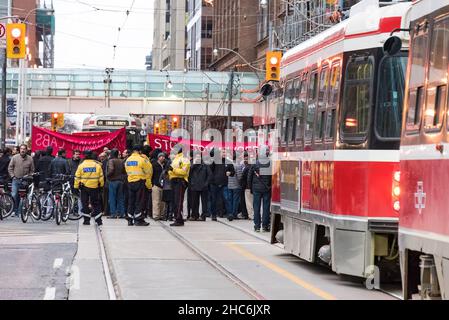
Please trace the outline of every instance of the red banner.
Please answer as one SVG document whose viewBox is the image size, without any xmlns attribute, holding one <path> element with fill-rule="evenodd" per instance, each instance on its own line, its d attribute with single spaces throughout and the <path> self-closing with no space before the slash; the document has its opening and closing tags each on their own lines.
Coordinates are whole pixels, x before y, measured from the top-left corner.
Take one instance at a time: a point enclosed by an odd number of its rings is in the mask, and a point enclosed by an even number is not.
<svg viewBox="0 0 449 320">
<path fill-rule="evenodd" d="M 81 151 L 88 150 L 92 150 L 98 154 L 102 152 L 105 146 L 111 149 L 115 148 L 122 152 L 126 147 L 126 130 L 124 128 L 112 133 L 107 133 L 97 136 L 81 136 L 59 133 L 33 126 L 32 137 L 32 151 L 43 150 L 49 146 L 53 147 L 55 153 L 61 148 L 66 150 L 68 158 L 72 156 L 72 151 L 77 149 Z"/>
<path fill-rule="evenodd" d="M 162 149 L 163 152 L 169 153 L 177 144 L 186 145 L 190 146 L 190 150 L 200 150 L 202 151 L 206 149 L 211 150 L 216 147 L 220 149 L 231 149 L 235 151 L 240 151 L 253 149 L 257 149 L 257 144 L 255 143 L 239 142 L 241 143 L 232 143 L 218 142 L 193 140 L 173 139 L 169 136 L 152 134 L 148 134 L 148 138 L 149 144 L 153 149 Z"/>
</svg>

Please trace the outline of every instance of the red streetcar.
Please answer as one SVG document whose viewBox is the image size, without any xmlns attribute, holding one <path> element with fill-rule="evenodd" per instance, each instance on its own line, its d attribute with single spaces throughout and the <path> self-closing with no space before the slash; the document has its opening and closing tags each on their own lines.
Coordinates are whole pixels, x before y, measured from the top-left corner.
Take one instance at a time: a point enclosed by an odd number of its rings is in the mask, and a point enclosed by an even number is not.
<svg viewBox="0 0 449 320">
<path fill-rule="evenodd" d="M 277 150 L 278 162 L 273 166 L 281 168 L 273 180 L 273 198 L 280 200 L 272 206 L 272 242 L 275 238 L 283 243 L 286 251 L 307 261 L 324 263 L 337 273 L 370 278 L 377 270 L 381 270 L 381 280 L 388 276 L 400 280 L 398 250 L 399 190 L 399 151 L 406 66 L 408 32 L 395 33 L 403 39 L 404 51 L 394 56 L 384 55 L 383 46 L 392 31 L 408 28 L 411 3 L 399 3 L 381 7 L 375 6 L 373 1 L 363 1 L 352 7 L 350 18 L 288 51 L 282 59 L 282 72 L 283 102 L 278 105 L 276 126 L 279 131 Z"/>
<path fill-rule="evenodd" d="M 411 40 L 409 65 L 408 69 L 400 155 L 401 182 L 399 244 L 404 296 L 407 299 L 414 298 L 414 294 L 420 293 L 422 299 L 449 299 L 449 196 L 447 190 L 449 179 L 449 110 L 448 106 L 449 30 L 449 4 L 447 0 L 423 0 L 414 2 L 411 13 Z"/>
</svg>

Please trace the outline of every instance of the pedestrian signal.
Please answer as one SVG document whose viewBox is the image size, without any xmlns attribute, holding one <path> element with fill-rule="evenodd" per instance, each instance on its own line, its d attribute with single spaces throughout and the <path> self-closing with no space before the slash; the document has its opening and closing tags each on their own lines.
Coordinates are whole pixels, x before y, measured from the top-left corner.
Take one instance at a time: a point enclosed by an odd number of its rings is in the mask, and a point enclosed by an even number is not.
<svg viewBox="0 0 449 320">
<path fill-rule="evenodd" d="M 7 56 L 7 58 L 12 59 L 24 59 L 26 56 L 26 45 L 25 41 L 26 33 L 26 25 L 23 23 L 10 23 L 12 24 L 7 24 L 6 29 Z"/>
<path fill-rule="evenodd" d="M 278 51 L 268 51 L 266 55 L 266 81 L 280 81 L 280 67 L 282 56 L 282 52 Z"/>
</svg>

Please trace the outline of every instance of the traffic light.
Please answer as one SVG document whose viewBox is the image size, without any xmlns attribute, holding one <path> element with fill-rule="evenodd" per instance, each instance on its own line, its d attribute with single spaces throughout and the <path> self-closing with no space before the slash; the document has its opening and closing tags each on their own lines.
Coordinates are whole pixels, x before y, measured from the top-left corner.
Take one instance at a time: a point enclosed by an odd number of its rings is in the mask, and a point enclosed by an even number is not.
<svg viewBox="0 0 449 320">
<path fill-rule="evenodd" d="M 53 113 L 51 116 L 51 130 L 56 132 L 57 131 L 58 117 L 59 117 L 58 113 Z"/>
<path fill-rule="evenodd" d="M 159 136 L 160 132 L 160 125 L 159 123 L 155 123 L 154 128 L 154 134 L 158 134 Z"/>
<path fill-rule="evenodd" d="M 61 128 L 64 127 L 64 114 L 62 113 L 58 113 L 57 126 Z"/>
<path fill-rule="evenodd" d="M 172 130 L 178 129 L 179 127 L 178 119 L 175 115 L 172 119 Z"/>
<path fill-rule="evenodd" d="M 168 133 L 168 120 L 166 119 L 161 119 L 160 122 L 160 134 L 164 134 L 164 135 Z"/>
<path fill-rule="evenodd" d="M 282 52 L 278 51 L 268 51 L 266 55 L 266 81 L 280 81 L 280 65 L 282 57 Z"/>
<path fill-rule="evenodd" d="M 51 118 L 51 130 L 53 131 L 57 131 L 58 126 L 60 128 L 64 126 L 64 114 L 60 113 L 52 113 Z"/>
<path fill-rule="evenodd" d="M 12 24 L 7 24 L 6 28 L 7 48 L 7 58 L 12 59 L 24 59 L 26 56 L 26 45 L 25 41 L 26 33 L 26 25 L 23 23 L 10 23 Z"/>
</svg>

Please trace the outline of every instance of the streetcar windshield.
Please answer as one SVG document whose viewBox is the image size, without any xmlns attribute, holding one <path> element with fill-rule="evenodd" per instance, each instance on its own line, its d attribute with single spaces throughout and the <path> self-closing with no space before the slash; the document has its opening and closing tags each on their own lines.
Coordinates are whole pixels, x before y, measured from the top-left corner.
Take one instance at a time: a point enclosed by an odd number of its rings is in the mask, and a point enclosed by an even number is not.
<svg viewBox="0 0 449 320">
<path fill-rule="evenodd" d="M 382 60 L 379 72 L 379 84 L 375 123 L 376 130 L 379 137 L 384 139 L 399 138 L 401 133 L 402 116 L 403 102 L 405 86 L 405 76 L 407 65 L 407 56 L 396 56 L 394 57 L 387 57 Z"/>
</svg>

